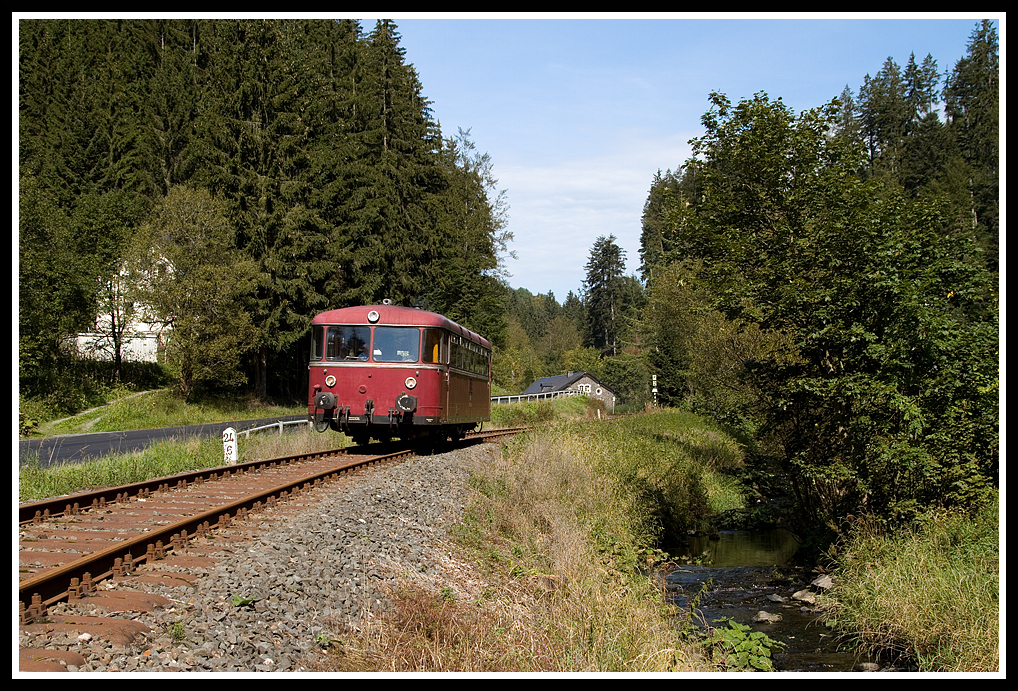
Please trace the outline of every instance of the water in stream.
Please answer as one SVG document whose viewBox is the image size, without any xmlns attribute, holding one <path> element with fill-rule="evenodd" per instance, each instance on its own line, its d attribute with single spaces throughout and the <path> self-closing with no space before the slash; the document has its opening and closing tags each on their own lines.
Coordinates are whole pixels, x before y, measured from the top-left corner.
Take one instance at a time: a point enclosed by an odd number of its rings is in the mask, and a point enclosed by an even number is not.
<svg viewBox="0 0 1018 691">
<path fill-rule="evenodd" d="M 694 538 L 687 553 L 693 556 L 688 564 L 678 566 L 665 577 L 666 586 L 674 603 L 688 613 L 690 600 L 696 597 L 705 583 L 711 583 L 696 606 L 697 615 L 710 626 L 722 626 L 715 621 L 727 617 L 764 633 L 788 646 L 772 656 L 777 671 L 848 672 L 858 669 L 859 663 L 869 661 L 860 658 L 835 637 L 808 603 L 791 599 L 794 592 L 806 589 L 815 576 L 788 565 L 798 546 L 795 536 L 786 530 L 775 529 L 766 531 L 724 531 L 713 538 Z M 781 616 L 781 620 L 773 623 L 754 623 L 760 611 Z"/>
</svg>

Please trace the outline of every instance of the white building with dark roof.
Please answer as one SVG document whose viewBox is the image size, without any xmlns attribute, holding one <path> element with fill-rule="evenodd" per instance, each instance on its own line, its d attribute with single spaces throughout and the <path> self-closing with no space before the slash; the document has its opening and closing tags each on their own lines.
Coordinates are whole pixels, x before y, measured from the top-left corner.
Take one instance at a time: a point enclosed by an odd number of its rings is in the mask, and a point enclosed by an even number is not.
<svg viewBox="0 0 1018 691">
<path fill-rule="evenodd" d="M 542 378 L 535 381 L 522 395 L 526 395 L 568 391 L 574 391 L 601 400 L 605 405 L 607 412 L 613 412 L 617 397 L 617 393 L 606 386 L 595 377 L 587 372 L 570 372 L 566 374 Z"/>
</svg>

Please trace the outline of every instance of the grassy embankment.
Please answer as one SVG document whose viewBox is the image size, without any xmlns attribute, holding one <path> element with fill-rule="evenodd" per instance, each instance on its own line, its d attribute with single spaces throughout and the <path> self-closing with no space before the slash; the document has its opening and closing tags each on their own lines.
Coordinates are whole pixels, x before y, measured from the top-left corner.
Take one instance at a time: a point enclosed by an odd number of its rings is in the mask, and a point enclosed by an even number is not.
<svg viewBox="0 0 1018 691">
<path fill-rule="evenodd" d="M 696 644 L 683 640 L 673 610 L 648 572 L 664 555 L 656 548 L 666 519 L 693 525 L 704 512 L 722 511 L 740 503 L 737 489 L 723 471 L 742 462 L 738 445 L 697 418 L 671 411 L 600 422 L 582 398 L 501 408 L 493 415 L 504 424 L 546 423 L 505 445 L 497 461 L 476 470 L 472 480 L 473 498 L 449 548 L 470 573 L 457 575 L 456 586 L 474 580 L 487 584 L 468 598 L 457 599 L 453 583 L 432 591 L 409 585 L 395 593 L 395 610 L 363 633 L 337 632 L 325 671 L 468 671 L 509 672 L 702 671 L 712 669 Z"/>
<path fill-rule="evenodd" d="M 129 454 L 117 454 L 86 462 L 42 467 L 37 458 L 30 459 L 19 468 L 19 500 L 29 501 L 76 492 L 86 488 L 118 486 L 203 468 L 223 465 L 223 445 L 220 439 L 189 439 L 159 442 L 142 451 Z M 46 435 L 158 428 L 246 419 L 280 417 L 304 413 L 306 409 L 246 404 L 242 401 L 224 400 L 208 401 L 193 405 L 186 404 L 167 389 L 122 398 L 100 408 L 56 422 L 40 425 L 40 433 Z M 277 433 L 266 431 L 239 440 L 239 458 L 241 462 L 284 456 L 309 451 L 340 448 L 348 443 L 344 436 L 333 433 L 319 434 L 291 427 L 281 439 Z"/>
<path fill-rule="evenodd" d="M 844 631 L 859 638 L 862 644 L 874 650 L 898 653 L 924 671 L 953 672 L 999 672 L 999 604 L 1000 582 L 999 559 L 999 500 L 973 516 L 957 513 L 932 513 L 914 530 L 888 533 L 871 523 L 858 523 L 849 546 L 838 556 L 840 565 L 835 582 L 825 604 L 833 620 Z"/>
<path fill-rule="evenodd" d="M 402 592 L 396 617 L 371 645 L 388 651 L 382 664 L 376 655 L 367 663 L 355 644 L 346 647 L 340 668 L 521 670 L 696 669 L 704 664 L 695 652 L 677 640 L 659 595 L 640 570 L 660 555 L 654 548 L 662 530 L 695 524 L 699 517 L 739 505 L 736 485 L 720 470 L 738 464 L 738 449 L 731 440 L 691 416 L 671 412 L 598 423 L 582 398 L 554 402 L 495 407 L 493 425 L 548 424 L 508 447 L 499 463 L 479 471 L 473 483 L 478 491 L 457 543 L 495 584 L 478 603 L 454 602 L 448 593 Z M 842 567 L 827 606 L 843 631 L 860 634 L 863 644 L 902 652 L 929 671 L 993 671 L 999 667 L 999 510 L 995 504 L 976 516 L 933 515 L 920 530 L 887 535 L 864 523 L 857 526 L 854 539 L 838 556 Z M 21 501 L 74 492 L 87 487 L 120 485 L 222 463 L 219 439 L 164 442 L 142 452 L 49 469 L 30 463 L 18 473 Z M 120 401 L 48 428 L 49 433 L 149 428 L 291 414 L 302 411 L 227 404 L 185 405 L 169 393 L 157 392 Z M 240 443 L 241 461 L 343 445 L 341 435 L 298 433 L 257 435 Z M 535 582 L 559 585 L 546 594 Z"/>
<path fill-rule="evenodd" d="M 126 390 L 111 392 L 111 399 L 109 403 L 72 416 L 40 423 L 31 436 L 35 437 L 68 434 L 162 428 L 257 418 L 279 417 L 306 413 L 306 406 L 276 406 L 253 403 L 242 398 L 216 398 L 193 403 L 186 403 L 171 389 L 160 389 L 146 392 L 136 393 Z"/>
</svg>

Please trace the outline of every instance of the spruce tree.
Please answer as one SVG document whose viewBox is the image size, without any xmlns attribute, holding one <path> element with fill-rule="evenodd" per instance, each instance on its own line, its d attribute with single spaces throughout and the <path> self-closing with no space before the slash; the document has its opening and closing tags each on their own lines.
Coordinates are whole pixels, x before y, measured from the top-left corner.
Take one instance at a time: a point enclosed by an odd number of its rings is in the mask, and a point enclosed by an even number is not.
<svg viewBox="0 0 1018 691">
<path fill-rule="evenodd" d="M 490 156 L 477 152 L 468 132 L 460 129 L 455 137 L 446 139 L 442 151 L 441 162 L 447 184 L 438 197 L 439 207 L 435 231 L 438 235 L 439 246 L 436 262 L 442 267 L 426 296 L 430 307 L 496 342 L 503 342 L 506 325 L 503 306 L 506 290 L 500 253 L 506 251 L 511 235 L 505 230 L 506 220 L 504 193 L 497 191 Z"/>
<path fill-rule="evenodd" d="M 672 246 L 665 236 L 666 232 L 664 226 L 664 209 L 669 197 L 679 194 L 679 177 L 670 170 L 662 174 L 659 170 L 655 175 L 643 209 L 640 253 L 641 263 L 641 278 L 646 282 L 650 282 L 655 274 L 666 262 L 665 258 Z"/>
<path fill-rule="evenodd" d="M 869 151 L 869 165 L 871 172 L 886 171 L 895 174 L 909 118 L 905 84 L 900 68 L 889 56 L 880 70 L 872 80 L 867 74 L 859 95 L 862 132 Z"/>
<path fill-rule="evenodd" d="M 436 231 L 436 194 L 442 191 L 445 181 L 438 163 L 441 140 L 414 68 L 404 62 L 405 51 L 399 44 L 399 35 L 393 22 L 380 20 L 368 37 L 363 56 L 363 79 L 356 103 L 362 110 L 364 128 L 359 133 L 355 161 L 363 188 L 351 206 L 347 219 L 350 234 L 343 259 L 348 281 L 340 299 L 348 303 L 378 302 L 387 297 L 397 303 L 410 305 L 425 295 L 435 277 L 433 264 L 439 245 Z"/>
<path fill-rule="evenodd" d="M 614 235 L 606 237 L 599 237 L 591 249 L 589 259 L 585 266 L 586 276 L 584 283 L 586 316 L 587 318 L 584 345 L 596 348 L 604 355 L 616 355 L 619 350 L 619 331 L 621 324 L 621 297 L 622 280 L 625 268 L 625 254 L 615 241 Z"/>
<path fill-rule="evenodd" d="M 965 169 L 957 173 L 963 177 L 968 198 L 965 205 L 969 226 L 986 249 L 987 267 L 994 271 L 998 269 L 999 235 L 999 45 L 997 31 L 992 22 L 985 20 L 972 32 L 966 56 L 958 61 L 948 80 L 944 93 L 949 128 L 957 144 Z"/>
</svg>

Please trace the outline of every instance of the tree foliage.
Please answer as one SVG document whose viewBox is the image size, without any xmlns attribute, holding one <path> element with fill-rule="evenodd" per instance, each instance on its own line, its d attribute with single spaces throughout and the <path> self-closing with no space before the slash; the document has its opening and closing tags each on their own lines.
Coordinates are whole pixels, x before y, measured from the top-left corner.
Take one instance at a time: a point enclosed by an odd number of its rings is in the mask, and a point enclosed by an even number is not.
<svg viewBox="0 0 1018 691">
<path fill-rule="evenodd" d="M 175 187 L 156 210 L 150 223 L 139 232 L 137 259 L 134 269 L 139 300 L 151 308 L 151 318 L 170 329 L 166 355 L 178 372 L 178 386 L 181 396 L 188 400 L 202 385 L 234 385 L 243 380 L 240 357 L 255 346 L 256 331 L 247 307 L 255 292 L 256 266 L 235 247 L 235 231 L 227 219 L 227 205 L 221 200 L 213 199 L 207 190 Z"/>
<path fill-rule="evenodd" d="M 88 328 L 95 308 L 95 289 L 82 257 L 75 252 L 71 221 L 53 196 L 39 184 L 35 176 L 22 173 L 19 182 L 18 228 L 19 232 L 19 377 L 27 394 L 42 394 L 52 385 L 49 375 L 60 357 L 64 338 L 68 335 Z"/>
<path fill-rule="evenodd" d="M 721 94 L 711 94 L 712 109 L 703 118 L 706 134 L 693 142 L 703 194 L 693 205 L 675 204 L 668 219 L 678 254 L 700 262 L 696 276 L 725 317 L 778 336 L 780 346 L 746 361 L 747 373 L 763 408 L 764 431 L 786 459 L 802 503 L 815 519 L 827 519 L 864 506 L 889 517 L 906 517 L 928 504 L 969 506 L 980 501 L 997 474 L 997 306 L 989 275 L 982 269 L 979 249 L 970 239 L 951 232 L 951 220 L 942 203 L 911 199 L 882 178 L 862 179 L 856 174 L 866 152 L 828 134 L 838 128 L 838 103 L 798 114 L 761 93 L 734 106 Z"/>
</svg>

